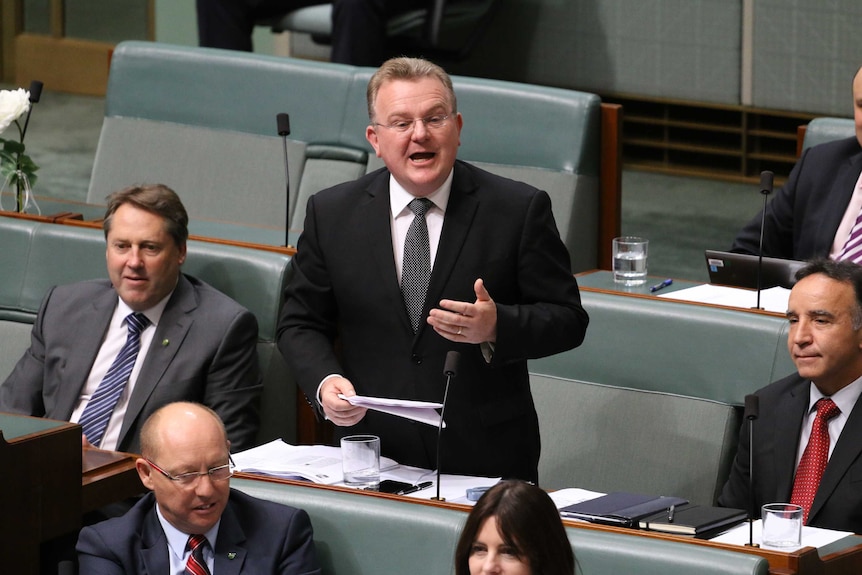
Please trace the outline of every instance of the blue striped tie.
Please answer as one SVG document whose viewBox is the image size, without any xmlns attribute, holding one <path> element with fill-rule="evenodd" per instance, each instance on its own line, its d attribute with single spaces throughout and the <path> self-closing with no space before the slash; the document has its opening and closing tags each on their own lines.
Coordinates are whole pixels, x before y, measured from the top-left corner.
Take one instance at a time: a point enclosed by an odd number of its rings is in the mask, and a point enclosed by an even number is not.
<svg viewBox="0 0 862 575">
<path fill-rule="evenodd" d="M 111 416 L 118 401 L 129 379 L 140 349 L 140 334 L 150 323 L 147 317 L 141 313 L 131 313 L 125 319 L 128 329 L 128 336 L 126 342 L 120 351 L 93 395 L 88 402 L 80 419 L 79 423 L 83 428 L 83 433 L 93 446 L 99 447 Z"/>
</svg>

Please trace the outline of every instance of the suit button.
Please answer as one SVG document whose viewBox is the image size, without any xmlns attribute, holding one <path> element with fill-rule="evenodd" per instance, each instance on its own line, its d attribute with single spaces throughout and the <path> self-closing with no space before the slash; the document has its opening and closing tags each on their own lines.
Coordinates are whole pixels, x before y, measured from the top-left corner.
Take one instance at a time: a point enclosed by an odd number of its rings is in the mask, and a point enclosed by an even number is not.
<svg viewBox="0 0 862 575">
<path fill-rule="evenodd" d="M 417 354 L 413 354 L 411 357 L 411 360 L 414 364 L 419 365 L 421 364 L 423 359 L 421 355 Z"/>
</svg>

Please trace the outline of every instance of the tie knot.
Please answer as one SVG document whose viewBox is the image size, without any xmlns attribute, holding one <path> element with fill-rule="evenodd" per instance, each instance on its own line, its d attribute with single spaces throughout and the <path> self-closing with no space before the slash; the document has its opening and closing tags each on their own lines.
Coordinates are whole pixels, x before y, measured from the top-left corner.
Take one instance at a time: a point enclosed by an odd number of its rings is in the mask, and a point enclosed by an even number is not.
<svg viewBox="0 0 862 575">
<path fill-rule="evenodd" d="M 425 198 L 416 198 L 409 203 L 408 208 L 413 212 L 415 216 L 420 217 L 424 217 L 426 213 L 430 208 L 433 204 L 429 199 Z"/>
<path fill-rule="evenodd" d="M 828 398 L 822 398 L 816 403 L 817 417 L 828 421 L 830 419 L 840 414 L 840 410 L 832 400 Z"/>
<path fill-rule="evenodd" d="M 193 552 L 203 545 L 207 544 L 207 539 L 203 535 L 199 534 L 193 534 L 195 535 L 190 535 L 187 544 L 187 549 Z"/>
<path fill-rule="evenodd" d="M 142 313 L 137 312 L 129 314 L 126 318 L 129 332 L 134 334 L 138 334 L 150 324 L 149 319 Z"/>
</svg>

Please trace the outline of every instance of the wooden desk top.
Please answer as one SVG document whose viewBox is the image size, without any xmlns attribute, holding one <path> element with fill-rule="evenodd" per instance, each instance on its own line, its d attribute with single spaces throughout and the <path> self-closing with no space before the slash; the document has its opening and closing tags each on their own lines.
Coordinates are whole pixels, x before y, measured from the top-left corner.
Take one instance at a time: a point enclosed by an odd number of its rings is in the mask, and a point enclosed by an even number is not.
<svg viewBox="0 0 862 575">
<path fill-rule="evenodd" d="M 93 449 L 83 449 L 82 466 L 82 501 L 81 510 L 83 514 L 93 511 L 111 503 L 121 501 L 145 493 L 146 489 L 141 483 L 135 467 L 135 462 L 139 456 L 134 454 Z"/>
</svg>

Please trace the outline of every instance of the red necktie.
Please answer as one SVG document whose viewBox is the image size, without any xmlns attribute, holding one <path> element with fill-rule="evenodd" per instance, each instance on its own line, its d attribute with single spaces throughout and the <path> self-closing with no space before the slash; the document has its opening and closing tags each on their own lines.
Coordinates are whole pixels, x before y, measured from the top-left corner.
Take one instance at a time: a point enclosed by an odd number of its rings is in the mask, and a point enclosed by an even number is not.
<svg viewBox="0 0 862 575">
<path fill-rule="evenodd" d="M 831 399 L 823 398 L 816 403 L 817 411 L 808 443 L 804 451 L 796 473 L 791 499 L 791 503 L 803 506 L 803 524 L 807 524 L 810 510 L 822 476 L 827 464 L 829 455 L 830 439 L 828 429 L 828 421 L 839 414 L 840 410 Z"/>
<path fill-rule="evenodd" d="M 187 574 L 194 575 L 211 575 L 203 555 L 203 550 L 207 543 L 206 538 L 202 535 L 191 535 L 186 546 L 191 549 L 191 554 L 188 559 L 185 570 Z"/>
</svg>

